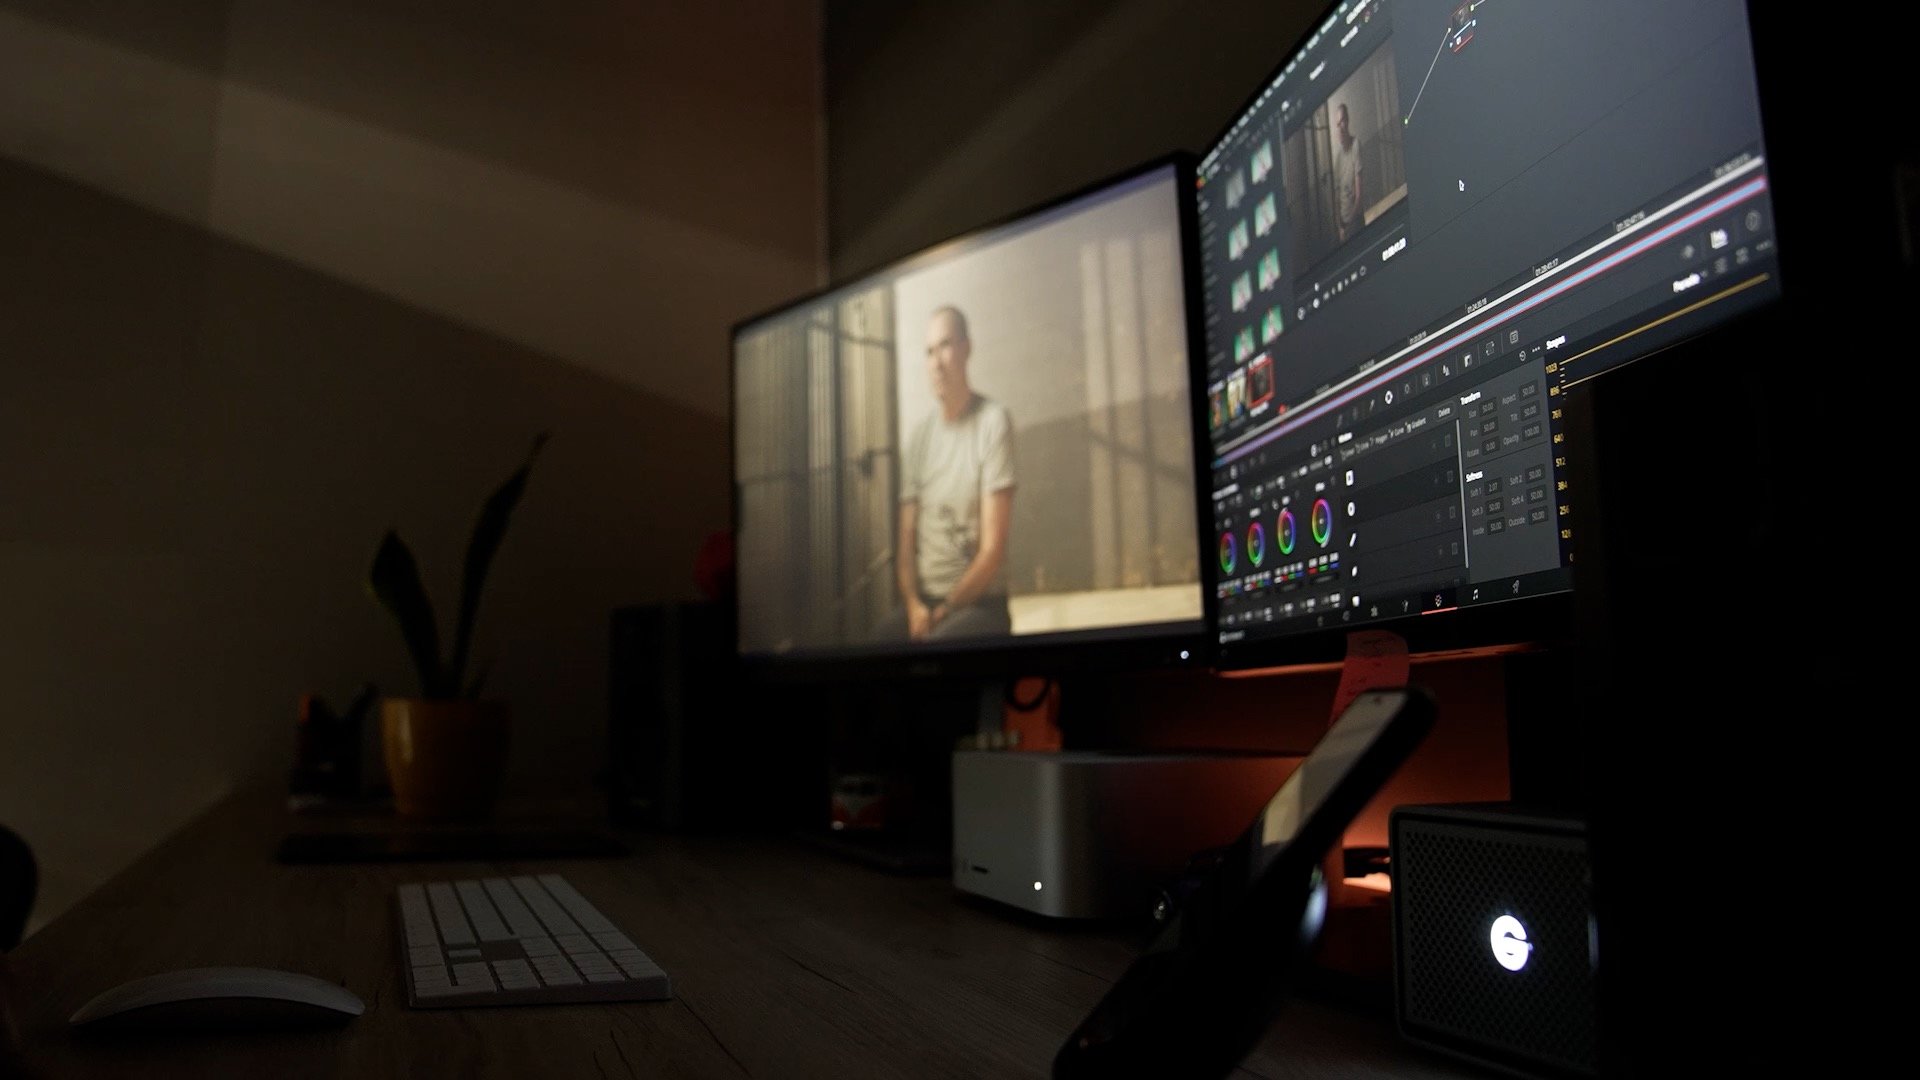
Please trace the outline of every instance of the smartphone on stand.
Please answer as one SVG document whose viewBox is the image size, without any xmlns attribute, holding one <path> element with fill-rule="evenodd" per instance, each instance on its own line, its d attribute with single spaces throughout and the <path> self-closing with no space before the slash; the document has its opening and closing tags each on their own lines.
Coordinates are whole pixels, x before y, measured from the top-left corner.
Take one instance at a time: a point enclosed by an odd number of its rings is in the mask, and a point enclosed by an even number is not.
<svg viewBox="0 0 1920 1080">
<path fill-rule="evenodd" d="M 1185 896 L 1159 933 L 1058 1051 L 1052 1072 L 1056 1079 L 1221 1077 L 1232 1071 L 1266 1032 L 1308 960 L 1325 916 L 1327 889 L 1321 866 L 1348 826 L 1424 738 L 1434 723 L 1435 707 L 1430 695 L 1414 687 L 1365 692 L 1352 702 L 1200 884 Z"/>
</svg>

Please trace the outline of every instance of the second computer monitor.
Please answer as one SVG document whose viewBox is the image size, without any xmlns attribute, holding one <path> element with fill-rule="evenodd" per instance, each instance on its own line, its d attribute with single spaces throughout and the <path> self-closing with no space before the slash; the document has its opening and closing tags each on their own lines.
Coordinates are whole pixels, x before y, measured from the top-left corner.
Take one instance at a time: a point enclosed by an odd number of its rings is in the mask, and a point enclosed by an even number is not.
<svg viewBox="0 0 1920 1080">
<path fill-rule="evenodd" d="M 1217 599 L 1216 656 L 1227 667 L 1320 658 L 1352 627 L 1391 621 L 1419 645 L 1470 646 L 1555 635 L 1561 620 L 1539 617 L 1573 586 L 1573 534 L 1562 404 L 1566 391 L 1776 297 L 1778 270 L 1752 43 L 1742 0 L 1487 3 L 1482 0 L 1349 0 L 1333 5 L 1204 155 L 1198 201 L 1205 284 L 1212 585 Z M 1673 400 L 1674 428 L 1646 437 L 1686 439 L 1711 426 L 1712 401 Z M 1648 541 L 1658 543 L 1674 492 L 1649 493 Z"/>
<path fill-rule="evenodd" d="M 1191 198 L 1191 165 L 1172 158 L 1089 192 L 945 244 L 739 326 L 733 343 L 740 653 L 783 670 L 834 669 L 856 662 L 906 672 L 979 665 L 991 657 L 1012 669 L 1043 670 L 1070 654 L 1104 663 L 1144 654 L 1174 660 L 1197 652 L 1204 620 L 1195 485 L 1184 203 Z"/>
</svg>

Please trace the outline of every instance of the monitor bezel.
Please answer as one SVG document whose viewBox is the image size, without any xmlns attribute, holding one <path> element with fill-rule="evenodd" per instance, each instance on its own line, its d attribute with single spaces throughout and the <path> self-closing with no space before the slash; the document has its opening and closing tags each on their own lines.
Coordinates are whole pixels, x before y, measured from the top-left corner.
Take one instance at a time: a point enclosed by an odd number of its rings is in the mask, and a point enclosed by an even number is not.
<svg viewBox="0 0 1920 1080">
<path fill-rule="evenodd" d="M 1218 606 L 1204 571 L 1205 544 L 1211 528 L 1211 501 L 1202 485 L 1194 484 L 1193 557 L 1201 567 L 1202 612 L 1198 620 L 1074 631 L 907 650 L 834 649 L 791 653 L 745 652 L 739 646 L 740 593 L 736 563 L 729 591 L 734 623 L 731 646 L 737 666 L 747 677 L 769 682 L 907 681 L 1086 674 L 1155 667 L 1204 668 Z M 1159 172 L 1170 172 L 1173 179 L 1188 367 L 1189 426 L 1196 464 L 1203 456 L 1206 405 L 1204 392 L 1195 393 L 1204 373 L 1195 182 L 1197 157 L 1186 150 L 1165 153 L 1057 196 L 948 236 L 900 257 L 836 279 L 828 284 L 732 323 L 728 340 L 728 468 L 731 487 L 730 528 L 737 537 L 743 504 L 736 459 L 739 423 L 736 345 L 743 331 L 873 279 L 892 276 L 943 251 Z"/>
<path fill-rule="evenodd" d="M 1203 519 L 1207 528 L 1202 564 L 1208 619 L 1206 654 L 1214 671 L 1238 673 L 1312 666 L 1344 660 L 1350 636 L 1356 631 L 1386 631 L 1402 636 L 1411 655 L 1433 657 L 1455 654 L 1566 648 L 1579 633 L 1575 599 L 1580 577 L 1570 562 L 1563 564 L 1573 582 L 1566 588 L 1494 603 L 1287 631 L 1276 635 L 1228 643 L 1219 642 L 1218 592 L 1221 573 L 1216 560 L 1204 554 L 1212 544 L 1212 434 L 1203 424 L 1196 431 L 1196 490 L 1205 505 Z M 1264 93 L 1338 9 L 1343 0 L 1327 0 L 1214 136 L 1193 155 L 1195 171 L 1237 131 L 1241 120 L 1259 105 Z M 1746 4 L 1750 44 L 1755 53 L 1756 93 L 1769 159 L 1777 152 L 1777 125 L 1768 123 L 1768 82 L 1760 66 L 1763 38 L 1750 2 Z M 1743 324 L 1780 305 L 1777 298 L 1755 311 L 1745 311 L 1655 352 L 1685 349 L 1734 325 Z M 1202 310 L 1193 363 L 1197 378 L 1195 395 L 1204 398 L 1207 375 L 1204 297 L 1196 291 L 1189 304 Z M 1192 229 L 1198 262 L 1199 209 L 1195 198 Z M 1198 289 L 1200 274 L 1198 266 L 1188 275 Z"/>
</svg>

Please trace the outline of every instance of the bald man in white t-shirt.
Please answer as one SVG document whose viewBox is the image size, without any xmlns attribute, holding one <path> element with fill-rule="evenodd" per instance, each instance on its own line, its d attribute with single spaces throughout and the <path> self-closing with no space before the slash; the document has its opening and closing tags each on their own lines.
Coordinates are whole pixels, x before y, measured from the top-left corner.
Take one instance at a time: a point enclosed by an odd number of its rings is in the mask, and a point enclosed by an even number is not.
<svg viewBox="0 0 1920 1080">
<path fill-rule="evenodd" d="M 1005 407 L 975 392 L 967 378 L 972 346 L 965 317 L 956 307 L 943 306 L 930 316 L 926 345 L 926 371 L 937 408 L 918 423 L 903 447 L 895 576 L 904 610 L 890 621 L 884 635 L 918 641 L 1008 634 L 1011 630 L 1004 573 L 1014 487 L 1011 419 Z"/>
<path fill-rule="evenodd" d="M 1360 141 L 1351 131 L 1348 106 L 1343 102 L 1336 106 L 1335 137 L 1332 155 L 1332 167 L 1336 213 L 1336 230 L 1338 242 L 1343 242 L 1355 233 L 1361 224 L 1362 172 Z"/>
</svg>

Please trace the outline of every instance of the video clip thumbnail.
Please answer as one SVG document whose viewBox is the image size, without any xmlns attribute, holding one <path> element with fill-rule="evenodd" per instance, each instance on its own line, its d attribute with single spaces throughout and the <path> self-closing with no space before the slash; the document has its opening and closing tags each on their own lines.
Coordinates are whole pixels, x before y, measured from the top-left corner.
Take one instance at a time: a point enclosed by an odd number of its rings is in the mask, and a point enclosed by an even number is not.
<svg viewBox="0 0 1920 1080">
<path fill-rule="evenodd" d="M 1253 221 L 1255 235 L 1263 237 L 1272 231 L 1277 221 L 1277 210 L 1275 196 L 1270 193 L 1254 206 Z"/>
<path fill-rule="evenodd" d="M 1227 178 L 1225 184 L 1225 195 L 1227 207 L 1235 210 L 1243 202 L 1247 192 L 1247 184 L 1245 176 L 1236 168 Z"/>
<path fill-rule="evenodd" d="M 1250 408 L 1257 408 L 1265 404 L 1274 397 L 1273 363 L 1270 355 L 1263 354 L 1253 360 L 1248 369 Z"/>
<path fill-rule="evenodd" d="M 1257 268 L 1258 287 L 1263 291 L 1270 289 L 1279 281 L 1281 275 L 1278 251 L 1274 248 L 1261 258 Z"/>
<path fill-rule="evenodd" d="M 1281 309 L 1277 304 L 1263 316 L 1261 324 L 1261 345 L 1268 345 L 1281 336 L 1284 330 L 1284 324 Z"/>
</svg>

